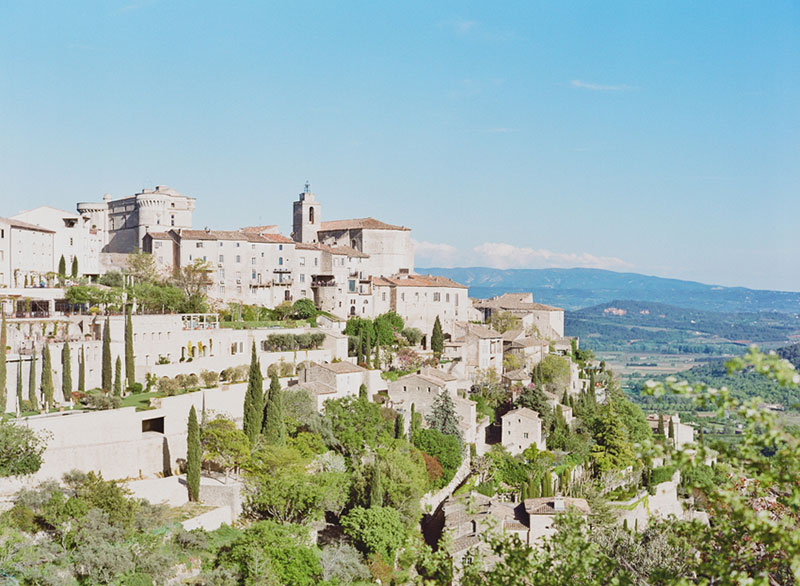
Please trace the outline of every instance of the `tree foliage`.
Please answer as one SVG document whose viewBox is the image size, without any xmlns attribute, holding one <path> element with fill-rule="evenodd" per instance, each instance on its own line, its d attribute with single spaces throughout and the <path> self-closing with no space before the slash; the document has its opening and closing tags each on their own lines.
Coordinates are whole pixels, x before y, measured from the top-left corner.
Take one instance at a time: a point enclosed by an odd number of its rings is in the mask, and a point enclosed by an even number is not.
<svg viewBox="0 0 800 586">
<path fill-rule="evenodd" d="M 194 406 L 192 406 L 189 413 L 188 422 L 187 449 L 186 471 L 188 492 L 190 501 L 199 501 L 202 458 L 202 450 L 199 426 L 196 411 Z"/>
</svg>

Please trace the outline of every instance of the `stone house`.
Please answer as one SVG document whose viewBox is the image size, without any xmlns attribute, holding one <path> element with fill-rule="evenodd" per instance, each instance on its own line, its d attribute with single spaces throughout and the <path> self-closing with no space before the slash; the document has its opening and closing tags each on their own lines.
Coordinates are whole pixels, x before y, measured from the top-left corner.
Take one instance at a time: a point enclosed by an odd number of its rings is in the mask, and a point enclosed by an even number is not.
<svg viewBox="0 0 800 586">
<path fill-rule="evenodd" d="M 44 280 L 46 273 L 51 272 L 57 267 L 58 259 L 54 260 L 54 242 L 55 232 L 50 229 L 26 222 L 10 218 L 0 218 L 0 286 L 8 288 L 23 288 L 27 284 L 31 287 L 38 287 Z"/>
<path fill-rule="evenodd" d="M 541 420 L 536 412 L 525 407 L 519 407 L 508 412 L 501 417 L 502 425 L 502 444 L 512 456 L 519 454 L 534 443 L 540 451 L 546 449 L 542 431 L 542 424 Z"/>
<path fill-rule="evenodd" d="M 529 534 L 527 544 L 533 545 L 545 538 L 552 536 L 555 532 L 554 519 L 560 514 L 572 509 L 586 517 L 591 511 L 586 499 L 556 496 L 552 497 L 533 498 L 524 500 L 524 507 L 528 517 Z"/>
<path fill-rule="evenodd" d="M 564 309 L 533 302 L 533 293 L 508 293 L 490 299 L 474 300 L 474 307 L 481 313 L 483 321 L 487 323 L 491 321 L 493 313 L 508 312 L 520 318 L 522 328 L 528 335 L 532 335 L 549 340 L 564 338 Z"/>
<path fill-rule="evenodd" d="M 679 449 L 694 442 L 694 435 L 695 431 L 694 426 L 680 422 L 679 414 L 675 414 L 663 416 L 664 424 L 664 431 L 668 438 L 669 430 L 669 421 L 672 420 L 674 435 L 673 444 L 676 449 Z M 651 413 L 647 415 L 648 424 L 653 432 L 656 433 L 658 429 L 659 414 Z"/>
<path fill-rule="evenodd" d="M 366 369 L 346 361 L 341 362 L 321 363 L 313 362 L 307 363 L 305 368 L 298 372 L 298 386 L 312 392 L 317 410 L 321 412 L 326 401 L 348 397 L 358 397 L 361 385 L 366 385 L 369 399 L 385 387 L 379 371 Z"/>
</svg>

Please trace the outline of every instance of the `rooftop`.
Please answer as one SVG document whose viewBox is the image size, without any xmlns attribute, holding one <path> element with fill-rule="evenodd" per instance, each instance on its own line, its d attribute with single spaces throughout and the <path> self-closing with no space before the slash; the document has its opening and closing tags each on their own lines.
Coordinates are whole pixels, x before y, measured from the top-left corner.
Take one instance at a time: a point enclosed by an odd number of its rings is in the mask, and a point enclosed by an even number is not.
<svg viewBox="0 0 800 586">
<path fill-rule="evenodd" d="M 556 307 L 534 302 L 532 294 L 518 293 L 508 293 L 488 299 L 478 299 L 474 301 L 475 308 L 483 308 L 507 310 L 530 311 L 563 311 L 563 309 Z"/>
<path fill-rule="evenodd" d="M 410 231 L 410 228 L 402 226 L 391 225 L 369 217 L 367 218 L 341 220 L 322 222 L 320 228 L 319 232 L 361 229 L 382 230 L 389 230 Z"/>
<path fill-rule="evenodd" d="M 47 229 L 37 225 L 9 218 L 4 218 L 0 217 L 0 221 L 7 223 L 10 227 L 19 229 L 23 229 L 27 230 L 36 231 L 53 234 L 55 233 L 53 230 Z"/>
<path fill-rule="evenodd" d="M 563 512 L 571 508 L 576 508 L 580 513 L 589 514 L 591 510 L 586 500 L 581 498 L 561 497 L 543 497 L 541 498 L 533 498 L 524 500 L 525 509 L 529 515 L 551 515 Z"/>
<path fill-rule="evenodd" d="M 451 279 L 444 277 L 429 275 L 403 274 L 390 277 L 376 277 L 372 280 L 375 285 L 405 287 L 441 287 L 467 289 L 468 287 L 451 280 Z"/>
<path fill-rule="evenodd" d="M 333 372 L 336 374 L 362 373 L 366 371 L 364 368 L 345 361 L 340 362 L 326 363 L 316 363 L 321 367 Z"/>
<path fill-rule="evenodd" d="M 538 414 L 534 411 L 528 408 L 524 407 L 519 407 L 519 408 L 509 411 L 500 418 L 504 419 L 515 416 L 519 416 L 524 417 L 528 419 L 535 420 L 539 420 Z"/>
</svg>

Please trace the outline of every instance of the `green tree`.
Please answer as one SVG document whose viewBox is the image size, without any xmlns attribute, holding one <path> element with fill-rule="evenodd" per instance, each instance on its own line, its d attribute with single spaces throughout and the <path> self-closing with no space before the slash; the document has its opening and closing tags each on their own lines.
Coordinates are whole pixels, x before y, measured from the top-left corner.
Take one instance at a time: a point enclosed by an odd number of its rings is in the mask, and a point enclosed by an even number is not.
<svg viewBox="0 0 800 586">
<path fill-rule="evenodd" d="M 102 344 L 102 365 L 101 370 L 102 390 L 108 393 L 112 390 L 112 360 L 110 344 L 110 323 L 109 318 L 106 318 L 103 329 Z"/>
<path fill-rule="evenodd" d="M 23 391 L 23 377 L 22 362 L 21 358 L 18 362 L 17 375 L 16 385 L 17 407 L 17 411 L 22 411 Z"/>
<path fill-rule="evenodd" d="M 66 276 L 66 261 L 64 255 L 62 254 L 59 261 L 58 268 L 58 274 L 61 278 Z"/>
<path fill-rule="evenodd" d="M 253 445 L 262 428 L 264 408 L 263 376 L 261 370 L 260 363 L 257 357 L 255 342 L 252 345 L 251 361 L 249 369 L 248 384 L 244 400 L 243 429 L 251 445 Z"/>
<path fill-rule="evenodd" d="M 628 438 L 626 429 L 615 410 L 613 402 L 607 402 L 601 409 L 598 417 L 594 420 L 592 432 L 595 442 L 591 449 L 592 458 L 599 471 L 603 472 L 614 469 L 620 469 L 631 464 L 634 460 L 633 450 Z"/>
<path fill-rule="evenodd" d="M 62 390 L 65 401 L 69 401 L 72 397 L 73 383 L 71 369 L 71 352 L 68 340 L 66 340 L 62 349 L 61 357 L 62 367 Z"/>
<path fill-rule="evenodd" d="M 292 306 L 294 318 L 299 319 L 307 319 L 315 317 L 318 313 L 313 301 L 307 298 L 306 298 L 296 300 Z"/>
<path fill-rule="evenodd" d="M 365 384 L 362 383 L 359 388 L 359 400 L 366 401 L 368 401 L 368 390 Z"/>
<path fill-rule="evenodd" d="M 42 462 L 42 454 L 46 446 L 39 436 L 30 428 L 0 419 L 0 477 L 33 474 L 40 469 Z"/>
<path fill-rule="evenodd" d="M 521 318 L 508 311 L 501 311 L 499 312 L 492 312 L 490 320 L 490 326 L 496 331 L 502 333 L 511 330 L 516 330 L 521 328 Z"/>
<path fill-rule="evenodd" d="M 270 445 L 284 445 L 286 442 L 286 430 L 283 401 L 283 393 L 277 375 L 272 375 L 265 408 L 265 412 L 263 424 L 263 431 L 266 442 Z"/>
<path fill-rule="evenodd" d="M 436 316 L 431 336 L 430 347 L 436 357 L 440 357 L 443 352 L 444 348 L 444 336 L 441 323 L 438 315 Z"/>
<path fill-rule="evenodd" d="M 45 410 L 53 408 L 55 404 L 54 397 L 54 389 L 52 373 L 52 364 L 51 355 L 48 343 L 45 343 L 42 354 L 41 390 L 43 397 L 43 401 Z"/>
<path fill-rule="evenodd" d="M 370 507 L 379 507 L 383 505 L 384 493 L 381 476 L 380 464 L 377 458 L 372 467 L 372 473 L 370 481 L 369 502 Z"/>
<path fill-rule="evenodd" d="M 405 439 L 405 426 L 404 419 L 402 414 L 398 414 L 395 420 L 395 439 Z"/>
<path fill-rule="evenodd" d="M 461 463 L 462 457 L 462 448 L 458 436 L 446 435 L 435 429 L 421 429 L 414 432 L 411 439 L 414 445 L 420 450 L 432 457 L 436 458 L 442 467 L 443 474 L 439 481 L 437 486 L 444 486 L 452 479 Z"/>
<path fill-rule="evenodd" d="M 5 413 L 7 402 L 7 359 L 6 355 L 7 339 L 7 327 L 5 313 L 2 313 L 2 322 L 0 326 L 0 416 Z"/>
<path fill-rule="evenodd" d="M 435 397 L 430 410 L 426 418 L 426 422 L 431 429 L 435 429 L 446 435 L 456 436 L 460 442 L 464 440 L 459 426 L 460 418 L 455 411 L 455 406 L 452 397 L 445 389 Z"/>
<path fill-rule="evenodd" d="M 670 415 L 668 422 L 668 437 L 673 440 L 675 436 L 675 432 L 673 420 L 671 416 Z"/>
<path fill-rule="evenodd" d="M 186 472 L 189 497 L 189 501 L 198 501 L 200 492 L 200 479 L 202 459 L 202 450 L 200 434 L 196 411 L 194 406 L 192 406 L 189 413 L 188 424 Z"/>
<path fill-rule="evenodd" d="M 341 519 L 342 528 L 360 550 L 368 555 L 377 553 L 390 563 L 394 562 L 395 552 L 404 544 L 406 537 L 405 528 L 397 510 L 389 507 L 373 507 L 366 509 L 356 506 Z"/>
<path fill-rule="evenodd" d="M 125 370 L 126 384 L 127 388 L 131 388 L 136 381 L 135 378 L 135 365 L 133 337 L 132 314 L 131 316 L 132 309 L 129 304 L 126 314 L 125 337 Z"/>
<path fill-rule="evenodd" d="M 28 398 L 32 410 L 37 411 L 39 410 L 36 378 L 36 350 L 34 346 L 32 353 L 29 375 Z"/>
<path fill-rule="evenodd" d="M 250 448 L 249 441 L 243 431 L 239 430 L 233 421 L 219 417 L 204 424 L 201 429 L 201 436 L 203 451 L 203 461 L 209 462 L 223 469 L 227 476 L 229 472 L 238 470 L 250 455 Z"/>
<path fill-rule="evenodd" d="M 115 362 L 115 371 L 113 385 L 113 393 L 115 397 L 121 397 L 122 393 L 122 363 L 121 359 L 118 355 Z"/>
<path fill-rule="evenodd" d="M 524 388 L 517 402 L 518 406 L 527 408 L 537 412 L 542 421 L 542 425 L 543 429 L 549 429 L 551 425 L 553 415 L 552 410 L 542 389 L 537 385 L 532 388 Z"/>
<path fill-rule="evenodd" d="M 663 437 L 665 436 L 665 431 L 664 418 L 662 413 L 659 413 L 658 417 L 657 434 L 658 436 Z"/>
<path fill-rule="evenodd" d="M 79 368 L 79 373 L 78 390 L 83 393 L 86 389 L 86 376 L 85 353 L 85 348 L 82 344 L 81 349 Z"/>
<path fill-rule="evenodd" d="M 77 279 L 79 275 L 79 271 L 78 260 L 77 256 L 73 256 L 72 264 L 71 269 L 71 275 L 73 279 Z"/>
</svg>

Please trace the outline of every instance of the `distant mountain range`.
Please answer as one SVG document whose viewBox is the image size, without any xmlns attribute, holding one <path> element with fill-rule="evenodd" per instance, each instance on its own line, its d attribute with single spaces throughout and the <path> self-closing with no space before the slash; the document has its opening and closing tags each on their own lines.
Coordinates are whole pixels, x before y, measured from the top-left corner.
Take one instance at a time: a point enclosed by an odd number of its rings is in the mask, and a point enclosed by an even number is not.
<svg viewBox="0 0 800 586">
<path fill-rule="evenodd" d="M 418 273 L 445 276 L 468 286 L 470 297 L 486 298 L 508 292 L 533 292 L 535 301 L 572 310 L 602 304 L 619 299 L 659 302 L 690 309 L 725 312 L 751 312 L 774 311 L 791 314 L 800 313 L 800 292 L 787 292 L 709 285 L 697 282 L 596 269 L 577 268 L 573 269 L 509 269 L 505 270 L 481 267 L 464 268 L 416 268 Z"/>
</svg>

